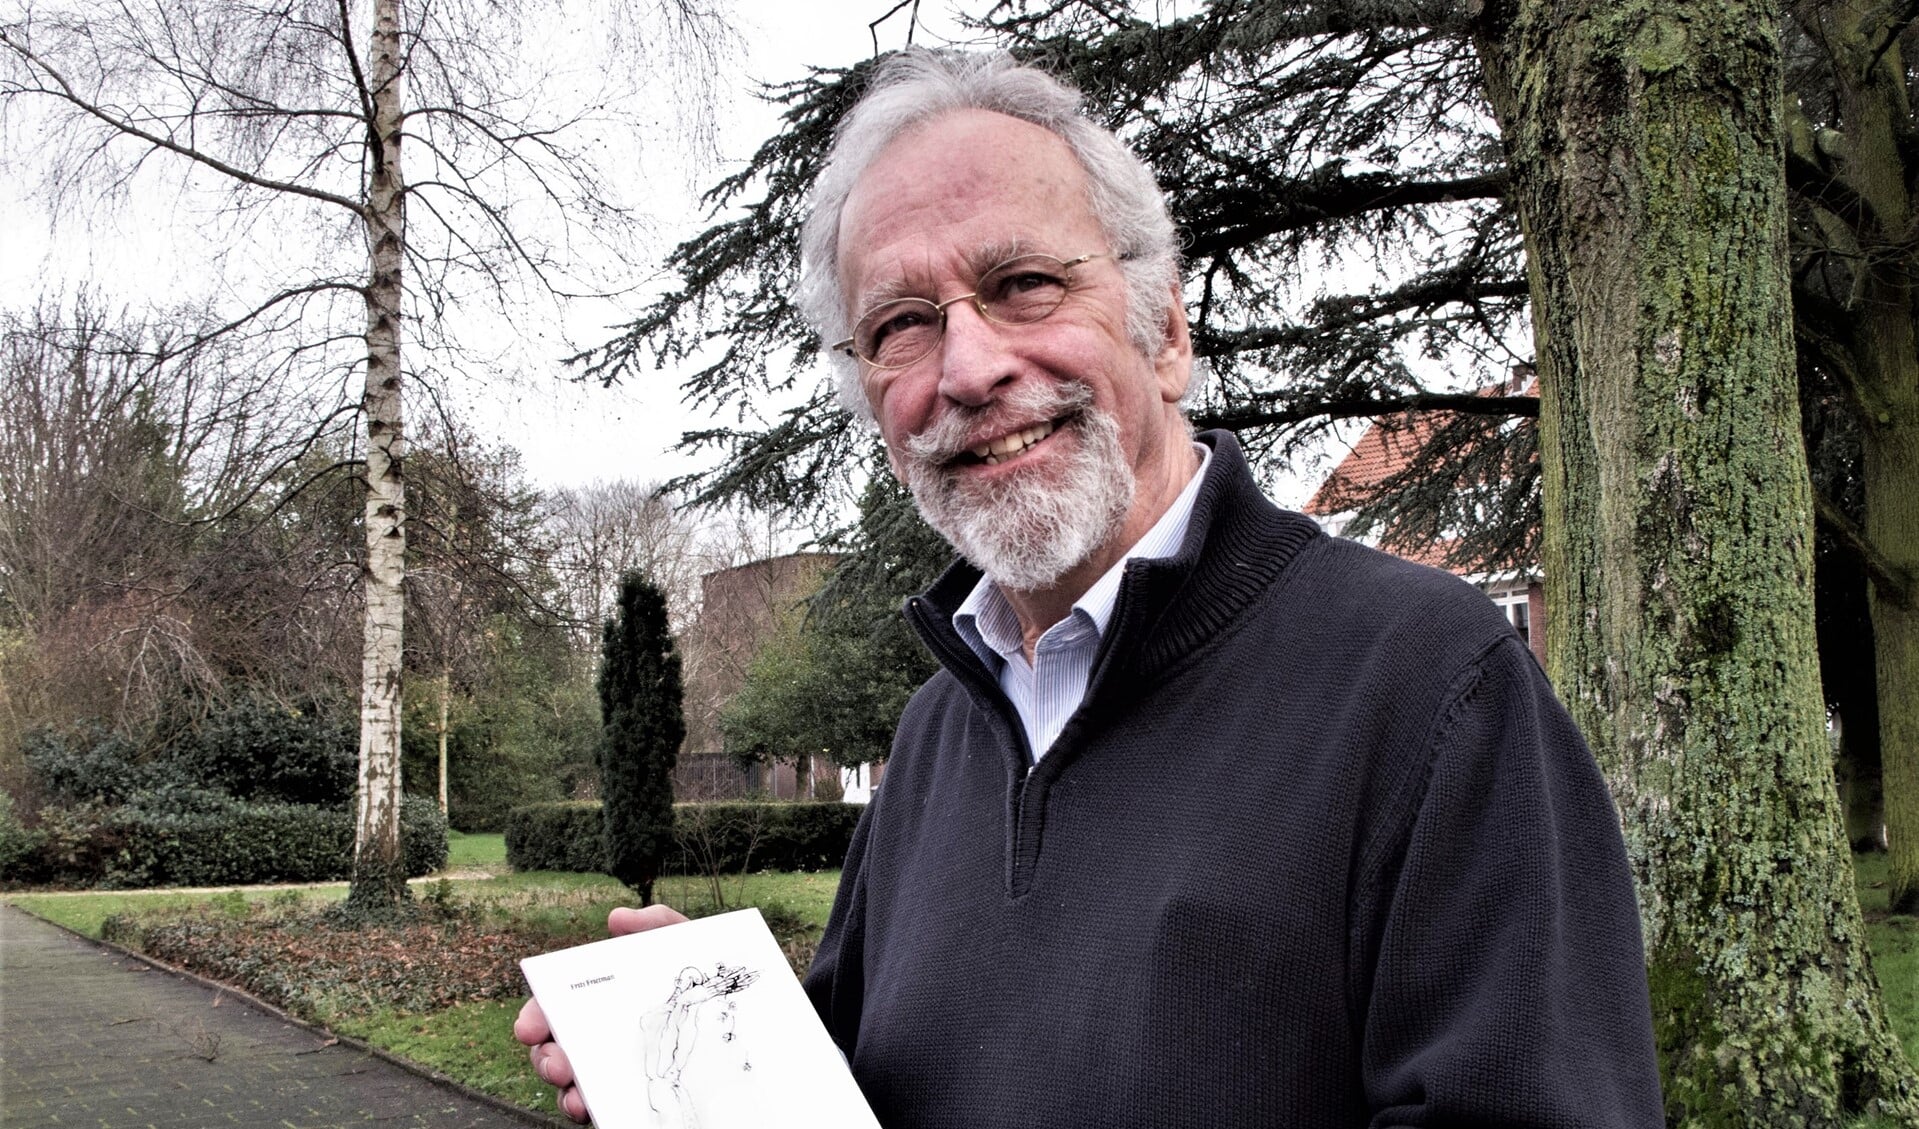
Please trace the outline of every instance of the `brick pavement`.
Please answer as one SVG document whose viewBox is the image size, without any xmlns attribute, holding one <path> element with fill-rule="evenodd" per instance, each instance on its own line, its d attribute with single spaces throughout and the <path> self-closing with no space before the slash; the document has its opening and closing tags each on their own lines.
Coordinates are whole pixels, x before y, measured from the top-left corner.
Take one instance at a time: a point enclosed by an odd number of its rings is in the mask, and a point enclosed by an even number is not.
<svg viewBox="0 0 1919 1129">
<path fill-rule="evenodd" d="M 259 1126 L 298 1129 L 371 1125 L 444 1129 L 522 1129 L 532 1122 L 458 1093 L 344 1043 L 329 1046 L 325 1037 L 228 995 L 85 941 L 9 906 L 0 906 L 0 1125 L 139 1129 L 182 1126 Z"/>
</svg>

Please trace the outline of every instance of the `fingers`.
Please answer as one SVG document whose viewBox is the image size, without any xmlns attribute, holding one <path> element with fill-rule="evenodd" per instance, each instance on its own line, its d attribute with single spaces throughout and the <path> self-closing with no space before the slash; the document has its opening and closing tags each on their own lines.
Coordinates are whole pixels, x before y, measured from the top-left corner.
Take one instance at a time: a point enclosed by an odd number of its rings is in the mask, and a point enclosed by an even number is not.
<svg viewBox="0 0 1919 1129">
<path fill-rule="evenodd" d="M 539 1003 L 534 999 L 528 998 L 523 1005 L 513 1025 L 513 1034 L 516 1040 L 535 1048 L 540 1044 L 551 1041 L 552 1034 Z"/>
<path fill-rule="evenodd" d="M 574 1078 L 569 1060 L 557 1043 L 545 1042 L 531 1048 L 529 1054 L 535 1073 L 543 1082 L 564 1090 L 572 1085 Z"/>
<path fill-rule="evenodd" d="M 545 1042 L 530 1048 L 529 1054 L 536 1076 L 558 1090 L 557 1103 L 561 1112 L 574 1121 L 585 1123 L 590 1119 L 584 1101 L 577 1088 L 573 1086 L 574 1076 L 571 1066 L 564 1052 L 555 1042 Z"/>
<path fill-rule="evenodd" d="M 686 917 L 670 907 L 662 904 L 656 904 L 642 909 L 616 908 L 608 915 L 608 931 L 615 936 L 641 932 L 687 921 Z"/>
</svg>

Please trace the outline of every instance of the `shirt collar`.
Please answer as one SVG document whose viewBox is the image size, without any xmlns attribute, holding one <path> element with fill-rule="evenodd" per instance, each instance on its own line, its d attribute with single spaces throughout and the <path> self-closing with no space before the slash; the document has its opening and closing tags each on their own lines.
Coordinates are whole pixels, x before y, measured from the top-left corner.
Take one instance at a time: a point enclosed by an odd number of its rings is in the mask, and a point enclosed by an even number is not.
<svg viewBox="0 0 1919 1129">
<path fill-rule="evenodd" d="M 1126 563 L 1134 559 L 1159 559 L 1173 556 L 1183 544 L 1198 493 L 1212 458 L 1212 449 L 1204 443 L 1192 444 L 1201 461 L 1197 470 L 1166 512 L 1126 553 L 1074 603 L 1068 620 L 1083 620 L 1102 638 L 1113 613 Z M 1014 610 L 997 584 L 983 576 L 952 615 L 953 626 L 963 639 L 987 664 L 1023 651 L 1023 634 Z"/>
</svg>

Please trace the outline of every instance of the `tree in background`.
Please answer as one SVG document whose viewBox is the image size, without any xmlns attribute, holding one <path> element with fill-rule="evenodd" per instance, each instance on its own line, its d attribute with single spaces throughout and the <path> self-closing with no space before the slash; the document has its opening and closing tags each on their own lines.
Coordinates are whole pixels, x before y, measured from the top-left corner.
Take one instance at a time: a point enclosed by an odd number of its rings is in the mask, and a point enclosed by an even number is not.
<svg viewBox="0 0 1919 1129">
<path fill-rule="evenodd" d="M 861 498 L 858 526 L 848 536 L 827 543 L 845 554 L 804 603 L 783 611 L 778 628 L 752 659 L 742 685 L 723 708 L 720 724 L 727 751 L 741 758 L 797 762 L 819 755 L 843 767 L 882 761 L 890 754 L 893 731 L 909 698 L 938 669 L 899 611 L 904 600 L 930 586 L 952 551 L 920 518 L 907 494 L 884 466 L 874 467 Z"/>
<path fill-rule="evenodd" d="M 1540 444 L 1544 483 L 1544 577 L 1555 620 L 1578 628 L 1548 632 L 1548 669 L 1593 749 L 1621 808 L 1641 906 L 1668 1118 L 1673 1124 L 1840 1128 L 1862 1116 L 1919 1119 L 1919 1084 L 1886 1022 L 1870 963 L 1832 777 L 1814 647 L 1811 498 L 1794 370 L 1783 158 L 1781 6 L 1728 0 L 1637 7 L 1583 0 L 1502 0 L 1480 12 L 1488 85 L 1514 171 L 1514 199 L 1527 235 L 1542 401 Z"/>
<path fill-rule="evenodd" d="M 499 648 L 505 639 L 530 652 L 565 655 L 566 635 L 551 565 L 553 550 L 541 517 L 544 499 L 525 481 L 516 450 L 487 444 L 479 435 L 444 411 L 417 432 L 409 462 L 411 501 L 406 592 L 412 643 L 407 650 L 407 671 L 431 686 L 432 709 L 410 711 L 411 717 L 422 720 L 438 746 L 429 778 L 435 781 L 442 812 L 449 806 L 449 743 L 456 703 L 491 712 L 494 704 L 476 702 L 476 686 L 485 673 L 498 672 Z M 509 747 L 495 747 L 496 755 L 512 755 Z M 564 676 L 564 662 L 553 673 Z"/>
<path fill-rule="evenodd" d="M 700 527 L 677 508 L 672 497 L 657 484 L 618 480 L 556 491 L 548 501 L 545 525 L 555 548 L 552 565 L 567 616 L 575 624 L 595 632 L 610 614 L 622 576 L 630 570 L 641 570 L 663 591 L 675 627 L 683 626 L 698 605 L 701 573 L 727 564 L 702 537 Z"/>
<path fill-rule="evenodd" d="M 0 389 L 13 407 L 0 424 L 0 784 L 19 788 L 24 818 L 37 812 L 25 745 L 87 747 L 102 730 L 133 764 L 247 799 L 262 781 L 290 775 L 282 760 L 335 755 L 342 721 L 350 720 L 359 659 L 361 502 L 344 415 L 315 440 L 312 401 L 238 354 L 207 348 L 172 357 L 166 343 L 200 325 L 189 312 L 173 323 L 108 316 L 84 295 L 67 306 L 0 313 Z M 541 519 L 550 504 L 527 484 L 511 449 L 489 447 L 442 405 L 411 444 L 405 776 L 413 791 L 433 791 L 440 741 L 453 761 L 444 777 L 451 816 L 466 830 L 490 829 L 511 804 L 566 797 L 575 778 L 596 777 L 592 658 L 576 649 L 546 566 L 556 547 Z M 346 803 L 352 801 L 357 725 L 348 734 Z M 334 803 L 324 789 L 306 789 L 299 802 Z"/>
<path fill-rule="evenodd" d="M 621 578 L 615 617 L 605 623 L 598 685 L 602 717 L 602 738 L 599 750 L 603 814 L 609 873 L 636 891 L 644 904 L 650 904 L 654 880 L 673 838 L 673 770 L 684 734 L 680 661 L 669 630 L 665 598 L 640 571 L 631 571 Z"/>
<path fill-rule="evenodd" d="M 521 60 L 554 27 L 546 10 L 480 2 L 406 6 L 399 0 L 303 7 L 214 0 L 188 6 L 159 0 L 110 6 L 53 3 L 26 8 L 0 26 L 0 93 L 54 196 L 90 181 L 113 191 L 137 182 L 142 165 L 171 165 L 186 186 L 208 185 L 225 194 L 237 241 L 311 236 L 300 254 L 276 250 L 227 281 L 260 292 L 202 338 L 276 342 L 287 364 L 309 372 L 361 374 L 364 603 L 356 860 L 349 904 L 366 915 L 388 915 L 409 897 L 400 860 L 401 719 L 406 531 L 404 386 L 427 367 L 401 358 L 410 327 L 415 345 L 452 357 L 439 315 L 479 297 L 503 315 L 529 296 L 559 302 L 573 293 L 611 291 L 577 267 L 579 243 L 603 242 L 620 263 L 635 222 L 591 159 L 587 122 L 603 128 L 646 78 L 695 76 L 723 50 L 722 28 L 696 0 L 676 0 L 652 10 L 655 36 L 631 35 L 625 11 L 595 12 L 593 42 L 630 53 L 595 71 L 578 111 L 552 108 L 550 74 Z"/>
<path fill-rule="evenodd" d="M 1859 453 L 1853 504 L 1838 490 L 1814 494 L 1825 536 L 1868 577 L 1866 606 L 1872 652 L 1867 665 L 1876 676 L 1876 700 L 1843 717 L 1853 739 L 1876 737 L 1883 776 L 1892 906 L 1919 913 L 1919 326 L 1919 249 L 1911 238 L 1919 173 L 1919 124 L 1913 119 L 1911 58 L 1919 42 L 1910 5 L 1806 2 L 1790 4 L 1788 80 L 1795 94 L 1785 105 L 1786 172 L 1795 210 L 1793 274 L 1796 336 L 1802 385 L 1821 377 L 1835 392 Z"/>
<path fill-rule="evenodd" d="M 327 417 L 317 396 L 251 364 L 244 350 L 217 347 L 175 352 L 206 326 L 205 315 L 188 310 L 149 319 L 109 313 L 85 294 L 0 316 L 0 500 L 0 756 L 13 753 L 27 728 L 100 724 L 145 748 L 198 723 L 233 683 L 249 683 L 286 700 L 327 698 L 335 688 L 333 626 L 352 606 L 349 577 L 333 567 L 340 547 L 324 487 L 301 491 L 335 464 L 322 449 L 341 443 L 346 420 Z M 273 509 L 262 497 L 297 495 L 299 505 Z"/>
</svg>

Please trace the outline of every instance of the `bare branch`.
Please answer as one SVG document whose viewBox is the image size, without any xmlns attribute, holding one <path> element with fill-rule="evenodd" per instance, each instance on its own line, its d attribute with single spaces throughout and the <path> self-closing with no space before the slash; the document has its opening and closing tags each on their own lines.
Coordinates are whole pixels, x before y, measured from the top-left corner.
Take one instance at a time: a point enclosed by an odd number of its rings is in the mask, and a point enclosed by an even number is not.
<svg viewBox="0 0 1919 1129">
<path fill-rule="evenodd" d="M 215 171 L 237 182 L 274 192 L 304 197 L 329 204 L 359 214 L 363 207 L 358 201 L 306 185 L 267 178 L 244 170 L 198 150 L 145 130 L 111 113 L 79 94 L 58 70 L 20 41 L 7 28 L 0 28 L 0 43 L 52 79 L 58 90 L 35 86 L 21 92 L 51 95 L 101 122 L 117 133 L 143 142 L 154 149 L 170 152 Z"/>
</svg>

